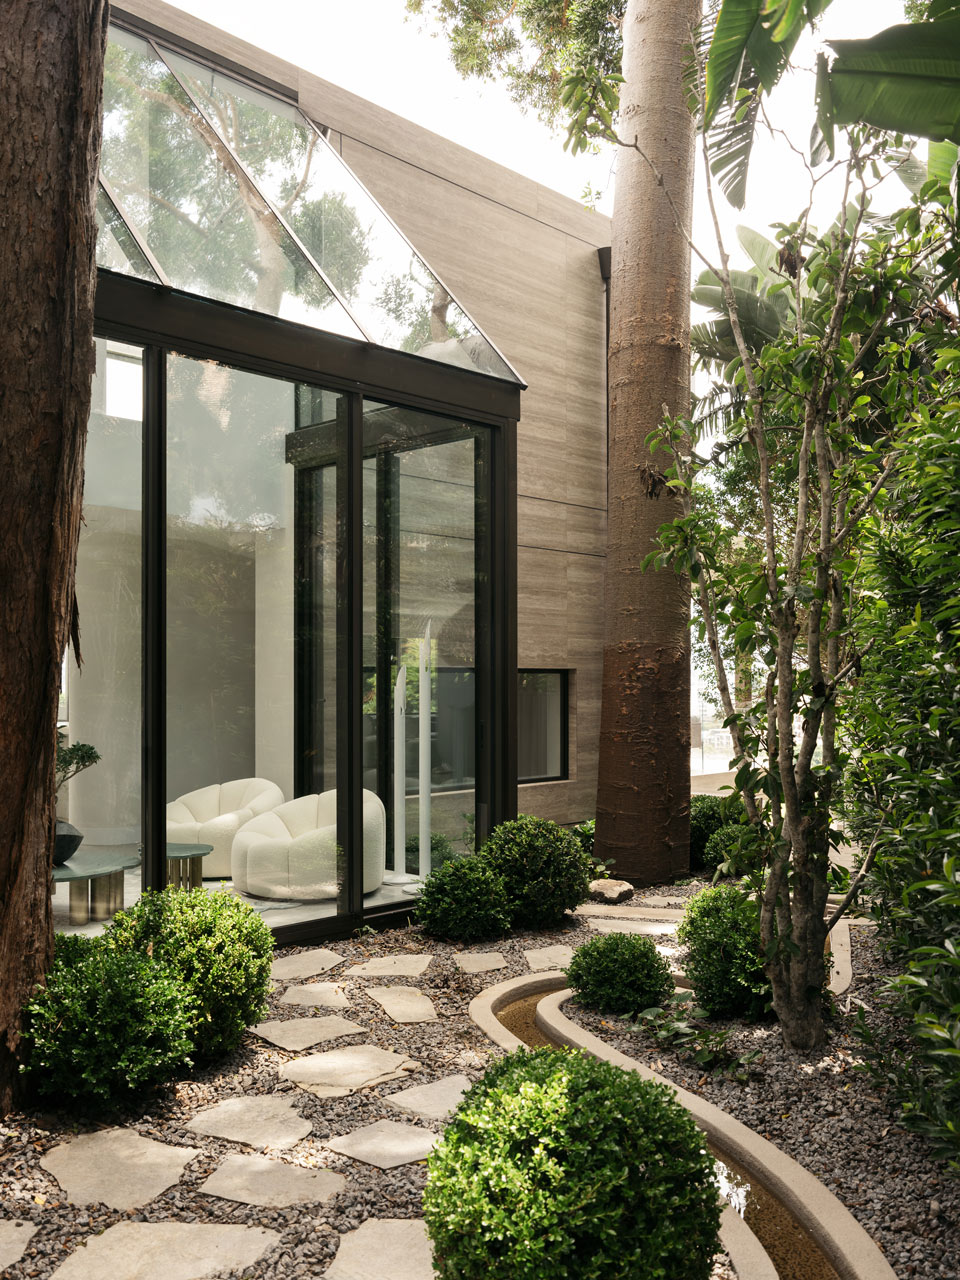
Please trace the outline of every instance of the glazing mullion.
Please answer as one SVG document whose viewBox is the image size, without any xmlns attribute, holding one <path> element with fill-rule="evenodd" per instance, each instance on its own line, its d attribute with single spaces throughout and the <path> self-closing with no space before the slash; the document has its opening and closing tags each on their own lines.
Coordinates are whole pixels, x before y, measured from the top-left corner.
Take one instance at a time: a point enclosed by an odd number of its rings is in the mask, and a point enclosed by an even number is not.
<svg viewBox="0 0 960 1280">
<path fill-rule="evenodd" d="M 219 138 L 250 185 L 285 230 L 306 260 L 366 340 L 370 343 L 374 340 L 352 310 L 342 294 L 327 276 L 292 227 L 273 202 L 265 193 L 209 115 L 181 77 L 163 55 L 162 48 L 150 40 L 151 49 L 168 69 L 198 113 Z"/>
<path fill-rule="evenodd" d="M 170 287 L 170 281 L 152 252 L 136 221 L 129 214 L 112 187 L 101 174 L 98 180 L 105 194 L 112 204 L 147 261 L 156 274 L 160 282 L 166 287 Z"/>
<path fill-rule="evenodd" d="M 142 626 L 142 746 L 143 800 L 142 831 L 143 844 L 142 887 L 162 889 L 165 882 L 166 803 L 166 577 L 166 354 L 161 347 L 144 348 L 144 400 L 142 454 L 143 461 L 142 568 L 143 621 Z"/>
</svg>

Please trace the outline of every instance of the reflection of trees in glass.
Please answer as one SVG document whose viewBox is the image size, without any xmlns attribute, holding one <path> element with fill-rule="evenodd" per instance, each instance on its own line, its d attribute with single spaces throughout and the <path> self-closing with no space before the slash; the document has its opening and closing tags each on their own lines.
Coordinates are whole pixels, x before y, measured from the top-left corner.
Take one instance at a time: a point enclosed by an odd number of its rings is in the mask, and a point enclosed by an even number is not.
<svg viewBox="0 0 960 1280">
<path fill-rule="evenodd" d="M 432 342 L 461 341 L 471 333 L 471 329 L 448 318 L 448 311 L 453 304 L 456 314 L 460 314 L 449 294 L 438 281 L 424 279 L 426 274 L 418 261 L 414 260 L 409 271 L 401 275 L 390 275 L 378 296 L 377 303 L 405 335 L 400 343 L 400 349 L 416 353 Z"/>
<path fill-rule="evenodd" d="M 322 309 L 330 302 L 330 293 L 246 176 L 231 147 L 255 173 L 259 164 L 289 164 L 291 173 L 283 180 L 291 223 L 321 222 L 346 282 L 356 284 L 366 263 L 364 232 L 359 220 L 340 195 L 302 200 L 313 152 L 309 146 L 299 158 L 300 170 L 295 169 L 299 140 L 293 122 L 262 109 L 246 106 L 222 92 L 204 102 L 224 131 L 229 146 L 195 109 L 170 71 L 142 43 L 124 35 L 124 44 L 110 43 L 106 68 L 103 170 L 175 285 L 277 315 L 284 294 L 292 293 L 311 308 Z"/>
</svg>

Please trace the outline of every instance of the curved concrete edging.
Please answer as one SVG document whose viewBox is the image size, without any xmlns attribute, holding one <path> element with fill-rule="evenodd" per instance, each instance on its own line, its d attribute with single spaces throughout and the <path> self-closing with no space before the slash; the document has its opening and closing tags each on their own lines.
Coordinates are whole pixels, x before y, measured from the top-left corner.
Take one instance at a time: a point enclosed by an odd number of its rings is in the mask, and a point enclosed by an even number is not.
<svg viewBox="0 0 960 1280">
<path fill-rule="evenodd" d="M 514 1001 L 543 993 L 556 992 L 567 981 L 562 971 L 556 970 L 506 980 L 485 989 L 471 1001 L 468 1012 L 471 1018 L 495 1043 L 508 1050 L 526 1047 L 523 1042 L 506 1028 L 496 1016 L 498 1011 Z M 776 1269 L 751 1229 L 730 1206 L 726 1206 L 722 1216 L 720 1232 L 721 1243 L 734 1265 L 738 1280 L 778 1280 Z"/>
<path fill-rule="evenodd" d="M 785 1153 L 715 1105 L 673 1084 L 633 1059 L 606 1045 L 603 1041 L 563 1016 L 559 1006 L 575 994 L 567 987 L 548 996 L 537 1006 L 536 1023 L 550 1038 L 568 1046 L 582 1049 L 597 1057 L 640 1074 L 644 1078 L 668 1085 L 721 1152 L 726 1152 L 764 1185 L 815 1239 L 842 1280 L 898 1280 L 894 1271 L 870 1236 L 843 1204 L 815 1177 Z M 534 992 L 517 988 L 512 996 L 513 1000 Z"/>
</svg>

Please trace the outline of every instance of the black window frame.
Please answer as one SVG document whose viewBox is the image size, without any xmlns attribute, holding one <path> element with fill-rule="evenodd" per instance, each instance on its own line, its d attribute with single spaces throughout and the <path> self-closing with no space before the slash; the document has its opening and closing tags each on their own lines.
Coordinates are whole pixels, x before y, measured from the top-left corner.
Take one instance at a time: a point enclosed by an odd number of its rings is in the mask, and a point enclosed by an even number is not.
<svg viewBox="0 0 960 1280">
<path fill-rule="evenodd" d="M 526 777 L 519 774 L 519 740 L 520 724 L 519 705 L 516 720 L 517 750 L 518 763 L 517 768 L 517 785 L 526 785 L 544 782 L 567 781 L 570 776 L 569 764 L 570 700 L 570 670 L 566 668 L 536 668 L 526 667 L 517 669 L 518 700 L 519 704 L 519 682 L 524 675 L 556 675 L 560 677 L 561 715 L 560 741 L 561 745 L 560 773 Z"/>
</svg>

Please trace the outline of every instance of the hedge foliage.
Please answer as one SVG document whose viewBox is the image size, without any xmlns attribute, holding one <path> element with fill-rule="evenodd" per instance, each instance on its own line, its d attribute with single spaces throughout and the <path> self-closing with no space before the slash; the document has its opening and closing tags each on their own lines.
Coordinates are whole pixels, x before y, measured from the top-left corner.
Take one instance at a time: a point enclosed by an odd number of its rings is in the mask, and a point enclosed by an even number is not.
<svg viewBox="0 0 960 1280">
<path fill-rule="evenodd" d="M 485 843 L 480 854 L 503 879 L 511 909 L 511 926 L 523 929 L 550 929 L 561 923 L 566 913 L 587 899 L 593 873 L 593 861 L 575 835 L 552 821 L 527 815 L 521 815 L 516 819 L 500 823 Z"/>
<path fill-rule="evenodd" d="M 720 1207 L 712 1166 L 701 1132 L 669 1089 L 579 1052 L 540 1049 L 515 1053 L 496 1061 L 466 1095 L 429 1158 L 423 1210 L 439 1280 L 708 1280 L 718 1242 Z"/>
<path fill-rule="evenodd" d="M 688 948 L 685 971 L 695 993 L 698 1004 L 713 1018 L 742 1017 L 753 1019 L 763 1016 L 770 999 L 769 985 L 762 969 L 759 919 L 756 901 L 732 884 L 725 884 L 704 890 L 691 899 L 678 928 L 677 939 Z"/>
<path fill-rule="evenodd" d="M 511 916 L 510 905 L 503 880 L 478 853 L 448 860 L 430 874 L 426 880 L 417 901 L 415 912 L 416 920 L 428 935 L 466 944 L 501 936 L 509 929 Z"/>
<path fill-rule="evenodd" d="M 575 950 L 570 964 L 565 971 L 569 984 L 584 1006 L 598 1011 L 623 1016 L 635 1016 L 646 1009 L 663 1005 L 673 991 L 674 985 L 668 964 L 649 937 L 619 933 L 596 936 Z"/>
</svg>

